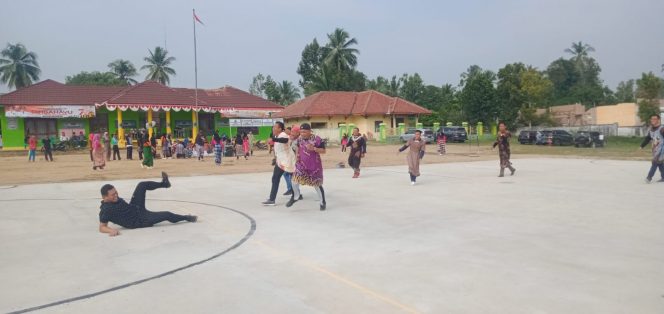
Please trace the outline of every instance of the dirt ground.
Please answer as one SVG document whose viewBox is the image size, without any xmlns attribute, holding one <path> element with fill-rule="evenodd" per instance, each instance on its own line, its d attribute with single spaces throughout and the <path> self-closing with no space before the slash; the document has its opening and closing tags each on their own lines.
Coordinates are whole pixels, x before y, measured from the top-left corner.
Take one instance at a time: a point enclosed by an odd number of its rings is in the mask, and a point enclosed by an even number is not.
<svg viewBox="0 0 664 314">
<path fill-rule="evenodd" d="M 135 151 L 133 160 L 124 159 L 126 152 L 121 150 L 123 160 L 107 162 L 105 169 L 94 171 L 87 151 L 62 153 L 54 152 L 54 162 L 46 162 L 43 155 L 37 152 L 37 161 L 33 163 L 27 162 L 27 153 L 0 152 L 0 185 L 22 185 L 26 184 L 83 181 L 152 178 L 158 177 L 161 171 L 166 171 L 172 176 L 194 176 L 262 172 L 272 172 L 271 160 L 273 156 L 268 154 L 268 150 L 255 150 L 253 155 L 247 160 L 241 157 L 238 161 L 233 157 L 224 157 L 222 166 L 215 166 L 213 155 L 207 156 L 203 162 L 193 159 L 156 159 L 154 168 L 150 170 L 141 168 Z M 493 151 L 489 145 L 471 146 L 464 144 L 449 144 L 447 148 L 447 154 L 439 156 L 434 145 L 427 145 L 427 152 L 422 163 L 441 163 L 495 160 L 498 166 L 497 151 Z M 403 165 L 406 172 L 405 152 L 397 155 L 399 145 L 369 144 L 367 156 L 362 161 L 362 167 Z M 588 156 L 584 150 L 578 150 L 579 154 L 571 155 L 557 147 L 538 147 L 513 144 L 513 158 L 521 158 L 537 156 L 604 158 L 626 159 L 614 154 L 600 152 Z M 341 162 L 347 168 L 347 153 L 342 153 L 339 146 L 331 146 L 323 157 L 324 168 L 337 168 Z M 636 156 L 624 156 L 628 159 L 643 159 L 648 156 L 645 152 Z M 353 175 L 349 168 L 349 176 Z"/>
</svg>

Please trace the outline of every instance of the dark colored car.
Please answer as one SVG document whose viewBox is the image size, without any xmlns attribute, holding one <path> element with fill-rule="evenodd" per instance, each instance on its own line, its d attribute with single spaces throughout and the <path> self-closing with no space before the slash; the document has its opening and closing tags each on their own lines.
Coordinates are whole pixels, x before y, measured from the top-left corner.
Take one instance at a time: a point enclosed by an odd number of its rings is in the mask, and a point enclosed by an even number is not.
<svg viewBox="0 0 664 314">
<path fill-rule="evenodd" d="M 465 128 L 457 126 L 451 126 L 449 127 L 441 127 L 438 131 L 438 133 L 442 131 L 445 135 L 447 139 L 447 142 L 459 142 L 464 143 L 467 139 L 467 133 L 465 129 Z"/>
<path fill-rule="evenodd" d="M 574 141 L 575 147 L 604 147 L 604 135 L 599 132 L 593 131 L 581 131 L 576 134 Z"/>
<path fill-rule="evenodd" d="M 537 135 L 537 131 L 528 131 L 524 130 L 519 133 L 518 140 L 520 144 L 534 144 L 536 143 Z"/>
<path fill-rule="evenodd" d="M 564 130 L 544 130 L 541 131 L 536 143 L 539 145 L 549 145 L 559 146 L 574 145 L 574 138 L 572 134 Z"/>
</svg>

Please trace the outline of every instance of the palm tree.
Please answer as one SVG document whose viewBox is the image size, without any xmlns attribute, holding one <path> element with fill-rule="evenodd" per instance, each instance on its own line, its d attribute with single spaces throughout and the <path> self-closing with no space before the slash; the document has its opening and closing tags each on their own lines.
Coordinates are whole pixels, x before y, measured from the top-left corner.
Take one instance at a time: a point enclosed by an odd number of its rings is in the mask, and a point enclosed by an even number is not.
<svg viewBox="0 0 664 314">
<path fill-rule="evenodd" d="M 290 105 L 291 104 L 298 100 L 300 96 L 299 91 L 291 82 L 285 80 L 277 84 L 277 89 L 280 96 L 279 103 L 284 106 Z"/>
<path fill-rule="evenodd" d="M 572 59 L 577 60 L 582 59 L 588 56 L 590 52 L 594 52 L 595 50 L 593 47 L 588 44 L 584 44 L 583 42 L 579 41 L 580 42 L 572 43 L 572 47 L 565 49 L 565 53 L 569 53 L 573 55 Z"/>
<path fill-rule="evenodd" d="M 328 35 L 329 41 L 327 45 L 321 48 L 324 56 L 324 62 L 334 66 L 338 70 L 343 70 L 353 68 L 357 65 L 357 54 L 359 54 L 359 50 L 354 48 L 349 47 L 353 45 L 357 45 L 358 41 L 354 38 L 349 39 L 350 37 L 349 33 L 341 28 L 336 28 L 334 32 Z"/>
<path fill-rule="evenodd" d="M 8 43 L 6 48 L 0 52 L 0 81 L 5 84 L 7 84 L 9 88 L 15 88 L 17 89 L 31 85 L 35 81 L 39 80 L 40 69 L 37 60 L 37 55 L 33 52 L 29 52 L 24 45 L 18 43 L 14 45 Z"/>
<path fill-rule="evenodd" d="M 311 83 L 307 85 L 306 95 L 307 94 L 309 95 L 320 91 L 328 91 L 335 90 L 335 79 L 334 74 L 329 65 L 323 63 L 313 78 Z"/>
<path fill-rule="evenodd" d="M 126 60 L 119 59 L 107 64 L 113 74 L 120 80 L 124 82 L 128 85 L 136 84 L 138 82 L 131 77 L 138 75 L 136 69 L 130 61 Z"/>
<path fill-rule="evenodd" d="M 146 77 L 146 80 L 152 80 L 157 81 L 165 85 L 169 84 L 170 80 L 169 75 L 174 75 L 176 74 L 175 70 L 168 66 L 176 59 L 173 57 L 167 57 L 168 51 L 165 49 L 160 47 L 156 47 L 153 54 L 153 52 L 149 50 L 150 56 L 144 58 L 144 61 L 149 63 L 141 67 L 141 70 L 147 69 L 149 73 Z"/>
</svg>

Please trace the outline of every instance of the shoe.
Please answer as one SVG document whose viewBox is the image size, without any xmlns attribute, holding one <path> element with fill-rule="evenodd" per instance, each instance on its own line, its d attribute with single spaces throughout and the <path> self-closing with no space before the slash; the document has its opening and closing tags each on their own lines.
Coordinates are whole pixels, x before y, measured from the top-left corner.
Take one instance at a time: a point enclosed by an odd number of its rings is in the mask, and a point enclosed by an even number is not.
<svg viewBox="0 0 664 314">
<path fill-rule="evenodd" d="M 416 183 L 415 181 L 411 181 L 411 185 L 413 186 L 417 184 Z"/>
<path fill-rule="evenodd" d="M 187 221 L 192 223 L 197 222 L 197 216 L 193 215 L 187 215 L 186 218 L 187 216 Z"/>
<path fill-rule="evenodd" d="M 145 167 L 141 162 L 141 168 L 145 168 Z"/>
<path fill-rule="evenodd" d="M 291 190 L 286 191 L 283 195 L 285 196 L 288 195 L 293 195 L 293 191 Z"/>
<path fill-rule="evenodd" d="M 664 178 L 661 179 L 656 182 L 664 182 Z"/>
<path fill-rule="evenodd" d="M 162 184 L 163 184 L 165 188 L 167 188 L 171 187 L 171 184 L 169 180 L 168 176 L 166 172 L 162 171 L 161 173 L 162 177 Z"/>
<path fill-rule="evenodd" d="M 515 174 L 516 170 L 517 169 L 513 168 L 509 171 L 511 171 L 510 175 L 513 176 Z"/>
<path fill-rule="evenodd" d="M 288 207 L 290 207 L 296 202 L 298 201 L 293 198 L 295 197 L 291 197 L 291 199 L 287 202 L 285 206 Z"/>
<path fill-rule="evenodd" d="M 92 169 L 96 171 L 97 169 L 96 165 L 95 167 L 94 165 Z"/>
<path fill-rule="evenodd" d="M 322 211 L 326 210 L 326 203 L 322 203 L 321 205 L 320 203 L 320 211 Z"/>
<path fill-rule="evenodd" d="M 274 206 L 276 205 L 275 201 L 269 200 L 265 201 L 261 203 L 263 206 Z"/>
<path fill-rule="evenodd" d="M 303 200 L 303 196 L 301 194 L 298 199 L 299 200 Z"/>
<path fill-rule="evenodd" d="M 652 182 L 652 178 L 646 178 L 645 181 L 648 185 L 649 184 Z"/>
</svg>

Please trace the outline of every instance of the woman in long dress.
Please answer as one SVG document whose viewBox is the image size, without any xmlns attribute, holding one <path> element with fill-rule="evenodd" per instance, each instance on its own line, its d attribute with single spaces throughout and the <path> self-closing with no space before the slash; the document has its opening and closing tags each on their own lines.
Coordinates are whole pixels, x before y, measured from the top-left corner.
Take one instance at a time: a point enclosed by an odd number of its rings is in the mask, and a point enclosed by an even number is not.
<svg viewBox="0 0 664 314">
<path fill-rule="evenodd" d="M 350 147 L 350 151 L 348 159 L 348 163 L 350 167 L 354 170 L 354 174 L 352 178 L 358 178 L 360 175 L 360 169 L 361 159 L 365 156 L 366 150 L 366 141 L 364 137 L 360 133 L 358 128 L 354 128 L 350 139 L 347 139 L 346 145 Z"/>
<path fill-rule="evenodd" d="M 153 148 L 150 142 L 151 141 L 146 141 L 143 145 L 143 157 L 144 157 L 142 162 L 141 167 L 147 167 L 147 169 L 152 169 L 154 162 Z"/>
<path fill-rule="evenodd" d="M 425 152 L 426 141 L 420 137 L 422 133 L 420 130 L 416 130 L 414 138 L 410 139 L 404 146 L 399 149 L 399 152 L 402 152 L 408 148 L 410 148 L 407 158 L 408 165 L 411 185 L 416 185 L 416 178 L 420 176 L 420 161 L 423 157 Z"/>
<path fill-rule="evenodd" d="M 103 170 L 105 166 L 104 147 L 102 144 L 100 135 L 96 133 L 93 137 L 92 146 L 93 166 L 93 170 L 97 170 L 98 168 Z"/>
</svg>

